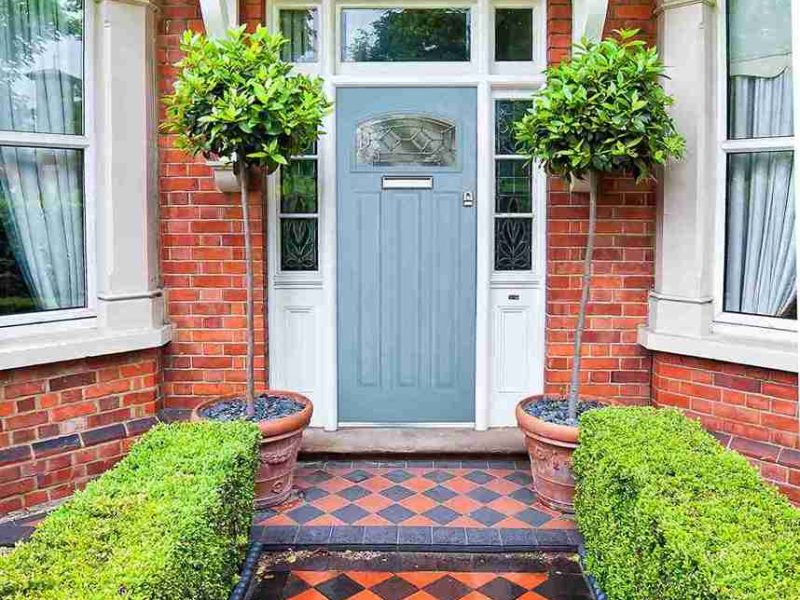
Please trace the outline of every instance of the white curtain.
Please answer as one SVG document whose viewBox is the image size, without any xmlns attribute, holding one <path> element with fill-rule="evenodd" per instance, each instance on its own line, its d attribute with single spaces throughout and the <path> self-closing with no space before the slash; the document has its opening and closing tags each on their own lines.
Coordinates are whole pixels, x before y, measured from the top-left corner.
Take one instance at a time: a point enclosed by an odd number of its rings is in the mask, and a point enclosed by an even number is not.
<svg viewBox="0 0 800 600">
<path fill-rule="evenodd" d="M 729 311 L 783 317 L 790 316 L 796 309 L 795 195 L 792 151 L 729 154 L 728 162 L 727 227 L 725 287 L 725 310 Z M 736 76 L 731 78 L 729 138 L 735 139 L 792 135 L 792 73 L 788 69 L 775 78 Z"/>
<path fill-rule="evenodd" d="M 0 145 L 0 224 L 30 293 L 40 310 L 85 306 L 85 266 L 83 188 L 83 155 L 81 150 Z M 83 78 L 82 5 L 74 0 L 0 0 L 0 130 L 32 133 L 78 135 L 82 133 L 82 82 Z"/>
</svg>

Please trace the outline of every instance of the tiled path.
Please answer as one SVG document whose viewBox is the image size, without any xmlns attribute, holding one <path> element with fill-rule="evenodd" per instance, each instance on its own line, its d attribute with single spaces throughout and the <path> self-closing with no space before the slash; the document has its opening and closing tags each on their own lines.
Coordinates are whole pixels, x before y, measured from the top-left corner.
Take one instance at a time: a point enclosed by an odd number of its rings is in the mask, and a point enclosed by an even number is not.
<svg viewBox="0 0 800 600">
<path fill-rule="evenodd" d="M 574 550 L 578 540 L 573 520 L 540 504 L 531 489 L 528 461 L 446 460 L 436 461 L 410 460 L 406 461 L 333 461 L 300 463 L 294 483 L 299 492 L 298 497 L 281 507 L 261 512 L 256 516 L 255 538 L 270 545 L 404 546 L 409 547 L 504 549 Z"/>
<path fill-rule="evenodd" d="M 591 597 L 580 570 L 575 563 L 562 556 L 547 559 L 525 556 L 410 553 L 360 553 L 334 553 L 297 560 L 290 565 L 274 564 L 260 570 L 246 596 L 247 600 L 541 600 L 587 600 Z"/>
<path fill-rule="evenodd" d="M 573 551 L 577 548 L 578 536 L 571 518 L 543 506 L 531 490 L 531 480 L 527 460 L 403 460 L 399 461 L 334 461 L 300 462 L 294 483 L 298 493 L 287 505 L 257 513 L 252 538 L 270 548 L 315 546 L 389 548 L 421 550 L 539 551 Z M 0 523 L 0 545 L 9 545 L 30 535 L 42 515 L 31 515 L 12 522 Z"/>
</svg>

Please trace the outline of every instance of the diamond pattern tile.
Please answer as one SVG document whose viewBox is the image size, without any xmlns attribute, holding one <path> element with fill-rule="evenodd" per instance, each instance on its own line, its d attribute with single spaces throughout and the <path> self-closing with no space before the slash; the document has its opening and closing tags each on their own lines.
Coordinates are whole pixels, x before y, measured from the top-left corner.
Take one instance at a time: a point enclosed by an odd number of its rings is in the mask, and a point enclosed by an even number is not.
<svg viewBox="0 0 800 600">
<path fill-rule="evenodd" d="M 262 526 L 334 526 L 388 527 L 393 526 L 420 528 L 451 527 L 473 529 L 575 529 L 571 518 L 542 506 L 533 490 L 527 463 L 511 461 L 449 460 L 397 460 L 321 461 L 313 463 L 299 463 L 295 478 L 296 487 L 302 492 L 292 503 L 258 514 L 256 524 Z"/>
<path fill-rule="evenodd" d="M 512 600 L 588 600 L 592 597 L 579 573 L 522 572 L 450 571 L 445 568 L 439 571 L 418 571 L 356 570 L 350 571 L 322 570 L 318 571 L 294 570 L 286 576 L 269 578 L 271 582 L 254 600 L 273 600 L 277 598 L 288 600 Z"/>
</svg>

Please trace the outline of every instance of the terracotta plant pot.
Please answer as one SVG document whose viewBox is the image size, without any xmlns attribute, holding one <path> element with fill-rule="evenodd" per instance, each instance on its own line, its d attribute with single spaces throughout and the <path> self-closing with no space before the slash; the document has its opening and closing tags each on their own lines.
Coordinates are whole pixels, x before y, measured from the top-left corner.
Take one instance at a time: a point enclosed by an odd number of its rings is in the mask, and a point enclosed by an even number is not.
<svg viewBox="0 0 800 600">
<path fill-rule="evenodd" d="M 534 488 L 542 503 L 553 509 L 568 513 L 574 513 L 575 482 L 571 470 L 572 454 L 578 443 L 579 427 L 549 423 L 526 413 L 523 406 L 543 399 L 544 395 L 534 395 L 524 399 L 517 405 L 516 416 L 518 424 L 526 437 L 526 444 L 530 460 Z"/>
<path fill-rule="evenodd" d="M 300 412 L 273 421 L 261 421 L 257 423 L 262 433 L 260 466 L 256 477 L 255 490 L 255 504 L 257 509 L 278 505 L 286 501 L 292 490 L 294 471 L 304 429 L 308 426 L 313 412 L 313 404 L 307 397 L 294 392 L 278 390 L 265 390 L 262 394 L 290 398 L 305 406 Z M 238 396 L 215 399 L 202 403 L 193 410 L 191 419 L 195 421 L 204 419 L 200 416 L 201 409 L 230 398 L 242 398 Z"/>
</svg>

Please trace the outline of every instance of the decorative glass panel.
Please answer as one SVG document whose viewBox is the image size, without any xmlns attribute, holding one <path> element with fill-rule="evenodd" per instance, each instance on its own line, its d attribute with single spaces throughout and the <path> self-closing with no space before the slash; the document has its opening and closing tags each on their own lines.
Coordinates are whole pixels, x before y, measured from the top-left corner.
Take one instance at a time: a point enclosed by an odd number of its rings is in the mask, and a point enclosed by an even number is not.
<svg viewBox="0 0 800 600">
<path fill-rule="evenodd" d="M 728 0 L 728 88 L 729 96 L 728 135 L 730 139 L 738 139 L 789 136 L 793 134 L 792 84 L 791 0 Z"/>
<path fill-rule="evenodd" d="M 533 54 L 532 32 L 533 22 L 533 11 L 529 8 L 498 8 L 495 12 L 495 60 L 499 62 L 506 61 L 531 61 Z"/>
<path fill-rule="evenodd" d="M 372 166 L 433 166 L 442 167 L 455 165 L 456 159 L 456 129 L 454 123 L 421 115 L 391 115 L 359 124 L 357 131 L 357 163 Z"/>
<path fill-rule="evenodd" d="M 86 305 L 86 291 L 83 186 L 83 152 L 78 150 L 0 146 L 0 315 L 82 307 Z"/>
<path fill-rule="evenodd" d="M 495 139 L 496 154 L 501 155 L 512 155 L 517 154 L 517 144 L 515 134 L 514 123 L 521 119 L 527 112 L 531 108 L 532 104 L 530 100 L 498 100 L 495 104 L 496 109 L 495 122 L 496 126 Z"/>
<path fill-rule="evenodd" d="M 470 58 L 470 9 L 431 8 L 427 9 L 377 8 L 349 8 L 342 10 L 342 37 L 341 60 L 348 62 L 406 62 L 410 61 L 431 62 L 451 61 L 456 62 L 468 62 Z"/>
<path fill-rule="evenodd" d="M 281 218 L 281 271 L 312 271 L 318 269 L 318 245 L 317 222 L 316 218 Z"/>
<path fill-rule="evenodd" d="M 281 213 L 317 213 L 317 164 L 315 159 L 296 159 L 290 161 L 288 165 L 282 167 L 280 172 L 281 190 Z"/>
<path fill-rule="evenodd" d="M 797 319 L 797 278 L 795 224 L 796 215 L 793 164 L 793 153 L 789 151 L 732 154 L 728 155 L 725 278 L 724 307 L 725 311 Z"/>
<path fill-rule="evenodd" d="M 318 12 L 316 8 L 308 8 L 306 9 L 282 9 L 279 13 L 280 30 L 282 35 L 290 41 L 281 48 L 281 58 L 286 61 L 297 63 L 312 63 L 317 61 L 317 39 L 318 31 L 317 16 Z"/>
<path fill-rule="evenodd" d="M 531 184 L 530 169 L 524 160 L 516 159 L 497 159 L 495 163 L 496 167 L 496 213 L 531 213 Z"/>
<path fill-rule="evenodd" d="M 532 218 L 507 218 L 495 218 L 495 270 L 502 271 L 532 270 Z"/>
<path fill-rule="evenodd" d="M 0 130 L 62 134 L 81 134 L 83 130 L 83 5 L 82 0 L 52 0 L 45 2 L 10 0 L 0 0 Z"/>
</svg>

